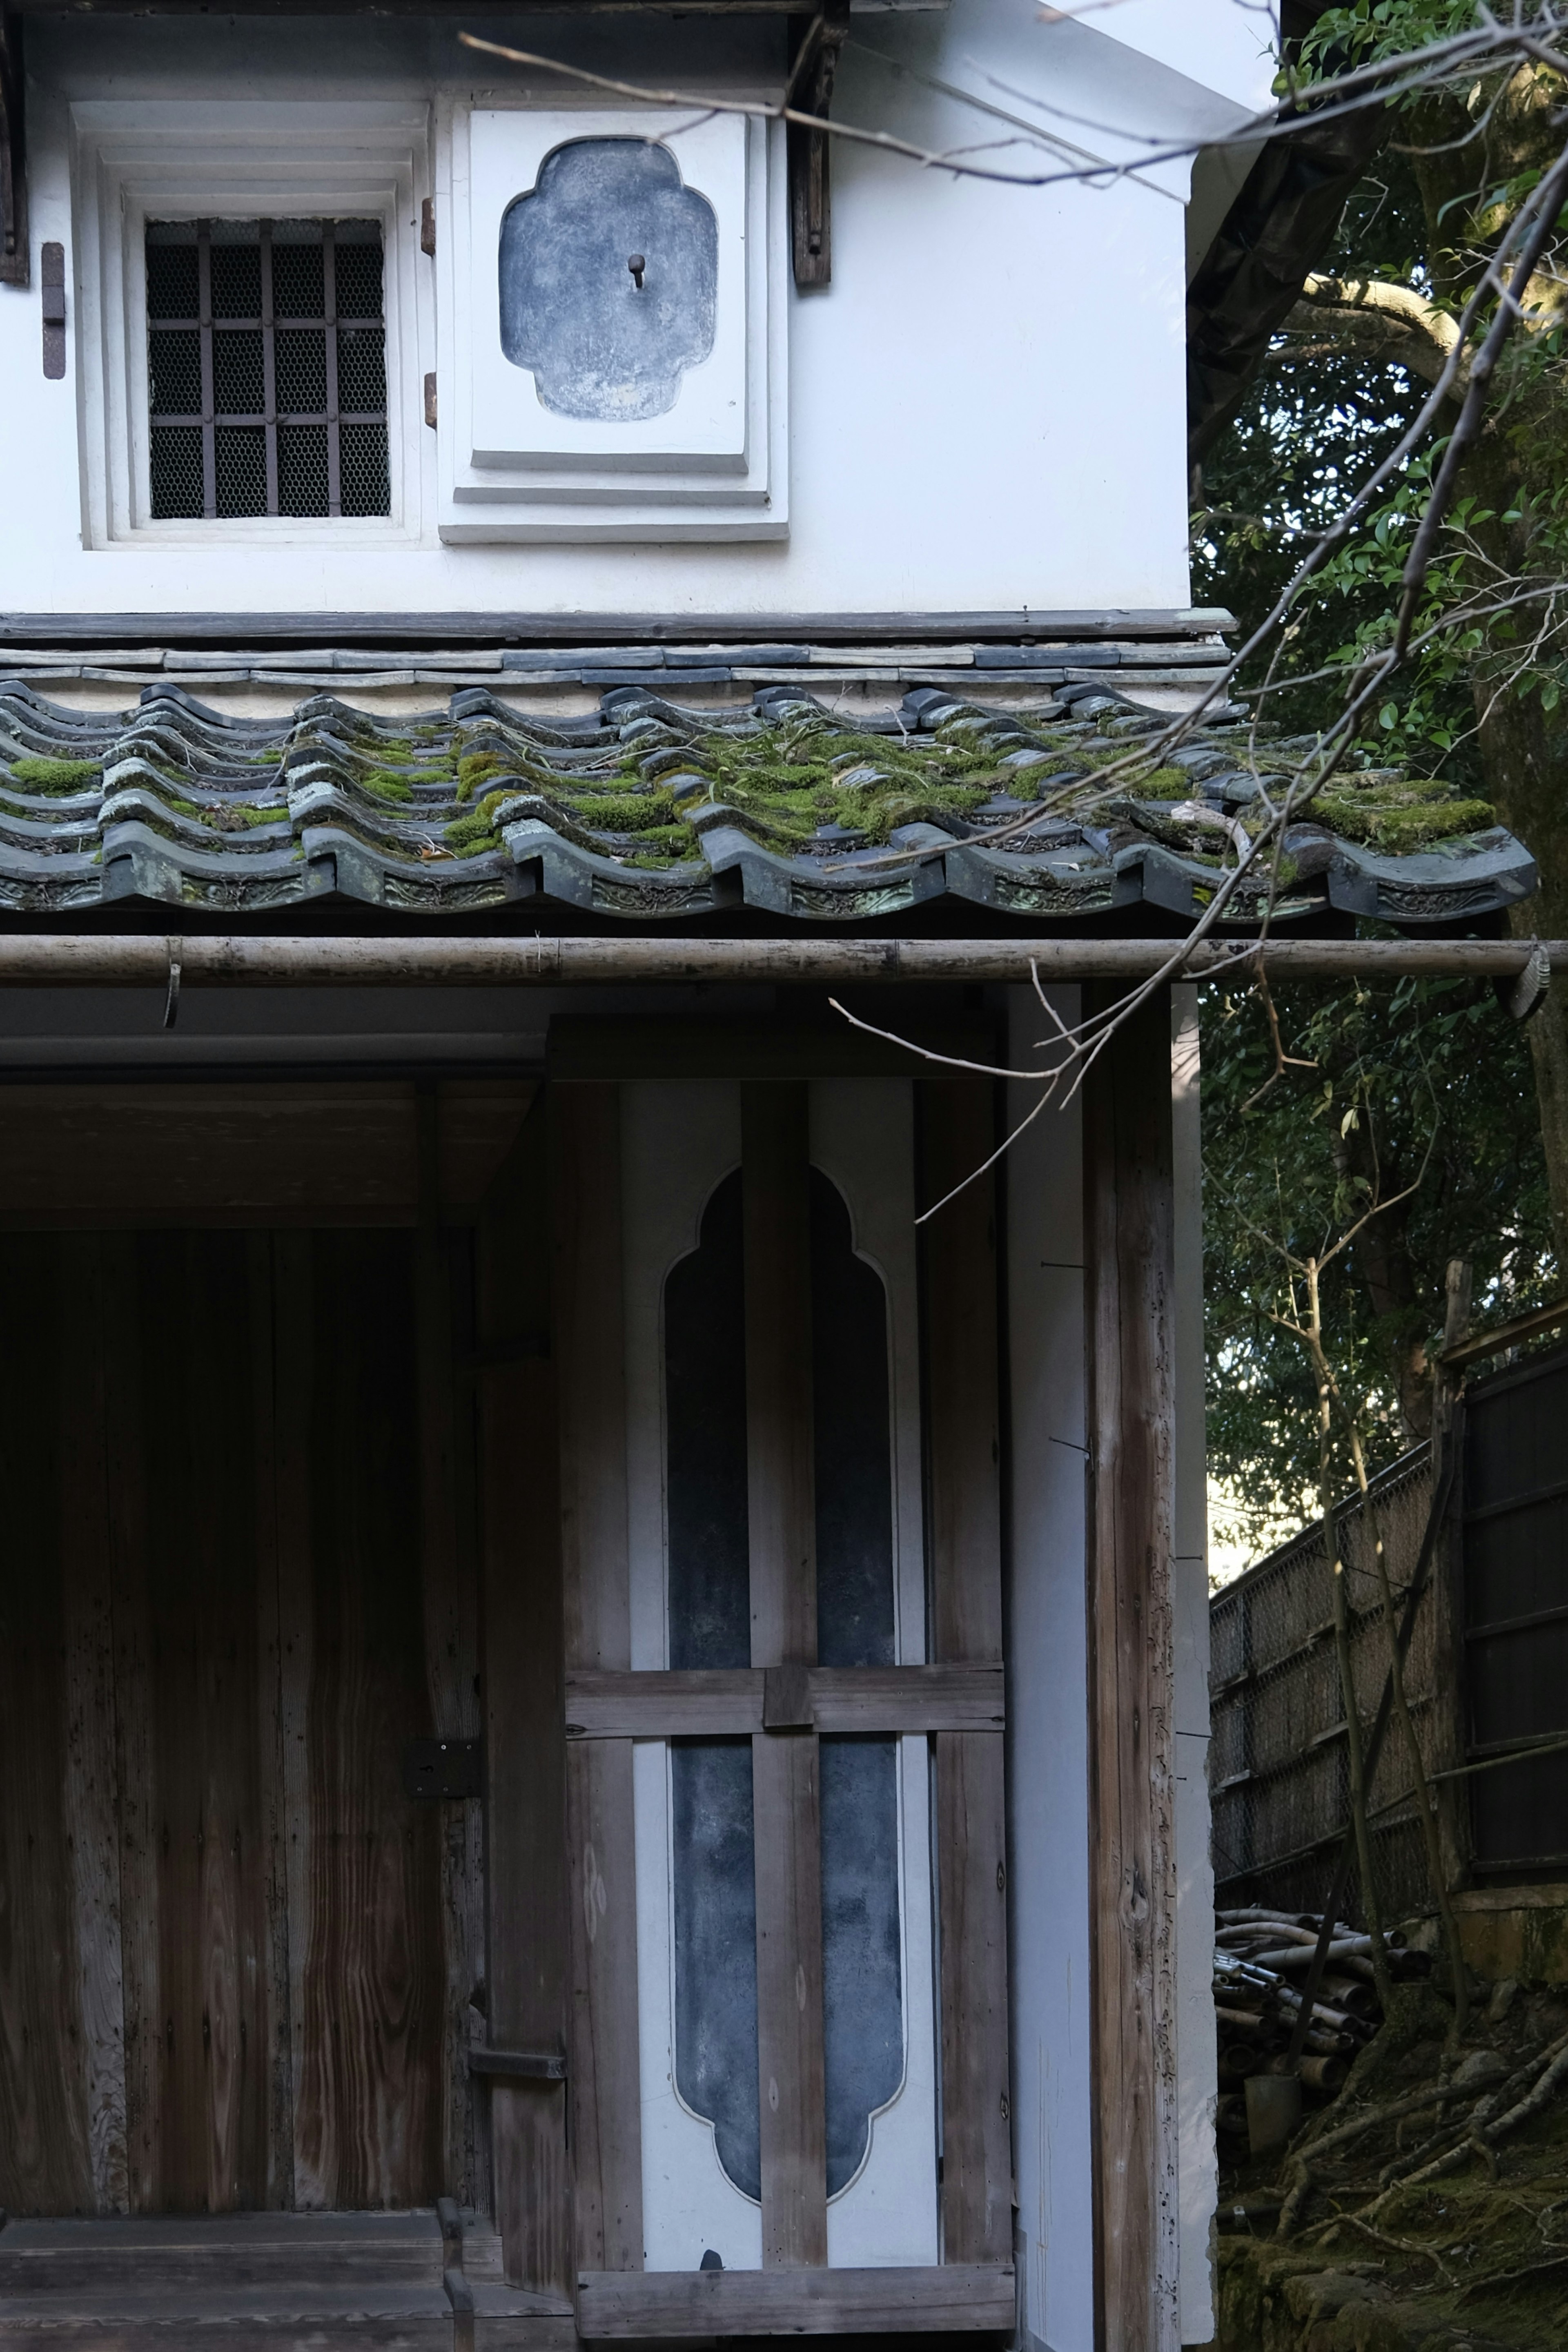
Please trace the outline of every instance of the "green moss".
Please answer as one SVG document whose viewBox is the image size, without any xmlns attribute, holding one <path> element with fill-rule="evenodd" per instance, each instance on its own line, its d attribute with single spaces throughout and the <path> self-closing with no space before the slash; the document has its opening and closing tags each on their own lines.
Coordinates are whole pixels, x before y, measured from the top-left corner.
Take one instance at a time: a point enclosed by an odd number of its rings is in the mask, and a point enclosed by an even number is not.
<svg viewBox="0 0 1568 2352">
<path fill-rule="evenodd" d="M 456 764 L 455 799 L 466 803 L 489 778 L 503 772 L 505 763 L 498 753 L 489 751 L 477 751 L 460 758 Z"/>
<path fill-rule="evenodd" d="M 1455 796 L 1448 786 L 1433 780 L 1406 780 L 1383 776 L 1358 785 L 1352 778 L 1336 778 L 1313 802 L 1310 814 L 1328 828 L 1351 841 L 1392 853 L 1406 853 L 1496 824 L 1492 804 L 1479 798 Z"/>
<path fill-rule="evenodd" d="M 100 780 L 102 765 L 97 761 L 29 756 L 13 761 L 10 771 L 14 780 L 37 794 L 62 796 L 80 792 Z"/>
<path fill-rule="evenodd" d="M 514 796 L 513 790 L 507 788 L 491 792 L 485 796 L 472 813 L 447 824 L 444 829 L 444 840 L 455 855 L 473 855 L 495 845 L 495 819 L 500 806 Z"/>
<path fill-rule="evenodd" d="M 1128 783 L 1124 788 L 1127 797 L 1135 800 L 1166 800 L 1191 798 L 1196 788 L 1188 772 L 1184 768 L 1166 766 L 1155 769 Z"/>
<path fill-rule="evenodd" d="M 670 823 L 674 804 L 670 793 L 657 791 L 639 793 L 606 792 L 558 794 L 562 803 L 587 825 L 611 832 L 644 834 Z"/>
<path fill-rule="evenodd" d="M 409 803 L 413 797 L 413 785 L 409 779 L 384 768 L 374 768 L 366 772 L 359 780 L 362 789 L 376 798 L 392 803 Z"/>
</svg>

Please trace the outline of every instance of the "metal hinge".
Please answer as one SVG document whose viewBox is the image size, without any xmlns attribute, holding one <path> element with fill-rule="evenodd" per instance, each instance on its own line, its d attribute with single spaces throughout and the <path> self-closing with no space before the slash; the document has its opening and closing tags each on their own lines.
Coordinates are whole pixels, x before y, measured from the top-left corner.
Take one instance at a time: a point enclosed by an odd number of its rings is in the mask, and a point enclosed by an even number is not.
<svg viewBox="0 0 1568 2352">
<path fill-rule="evenodd" d="M 483 1743 L 480 1739 L 453 1740 L 417 1738 L 406 1742 L 402 1754 L 402 1776 L 405 1795 L 415 1800 L 467 1800 L 483 1794 Z"/>
</svg>

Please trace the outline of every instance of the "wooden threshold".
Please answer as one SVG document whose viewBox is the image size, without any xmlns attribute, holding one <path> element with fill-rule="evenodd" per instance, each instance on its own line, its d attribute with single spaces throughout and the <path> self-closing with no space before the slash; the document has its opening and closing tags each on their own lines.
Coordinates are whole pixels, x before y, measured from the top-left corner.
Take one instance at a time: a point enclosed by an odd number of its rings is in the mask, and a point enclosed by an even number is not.
<svg viewBox="0 0 1568 2352">
<path fill-rule="evenodd" d="M 805 2334 L 997 2332 L 1012 2330 L 1016 2316 L 1015 2273 L 1011 2265 L 956 2264 L 861 2269 L 771 2269 L 764 2271 L 585 2272 L 579 2275 L 577 2328 L 586 2339 L 648 2339 Z"/>
<path fill-rule="evenodd" d="M 568 1738 L 719 1737 L 759 1734 L 764 1729 L 765 1669 L 569 1672 L 566 1680 Z M 1005 1723 L 1004 1673 L 1000 1664 L 805 1669 L 810 1727 L 824 1734 L 914 1734 L 953 1731 L 1001 1731 Z"/>
<path fill-rule="evenodd" d="M 0 2345 L 5 2351 L 182 2352 L 189 2341 L 240 2352 L 566 2352 L 579 2341 L 570 2306 L 563 2298 L 527 2294 L 505 2284 L 499 2239 L 488 2216 L 465 2212 L 446 2236 L 433 2209 L 388 2212 L 253 2212 L 212 2215 L 13 2221 L 0 2230 Z"/>
</svg>

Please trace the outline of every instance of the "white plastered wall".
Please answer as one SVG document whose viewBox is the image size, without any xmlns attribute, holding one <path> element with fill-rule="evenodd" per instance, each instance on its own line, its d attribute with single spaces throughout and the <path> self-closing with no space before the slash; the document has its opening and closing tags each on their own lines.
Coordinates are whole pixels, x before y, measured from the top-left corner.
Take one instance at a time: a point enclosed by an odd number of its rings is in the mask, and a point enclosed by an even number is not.
<svg viewBox="0 0 1568 2352">
<path fill-rule="evenodd" d="M 515 72 L 480 80 L 449 27 L 411 19 L 34 19 L 29 36 L 32 238 L 66 244 L 71 352 L 64 382 L 42 378 L 38 286 L 0 289 L 0 404 L 11 446 L 28 454 L 12 482 L 0 562 L 0 609 L 34 612 L 486 612 L 763 614 L 1183 606 L 1187 592 L 1183 358 L 1185 163 L 1102 184 L 1024 188 L 953 178 L 842 142 L 834 148 L 833 285 L 789 301 L 791 531 L 787 543 L 728 546 L 443 547 L 435 538 L 434 437 L 414 421 L 423 482 L 412 544 L 277 544 L 84 547 L 78 426 L 78 300 L 69 154 L 74 104 L 184 100 L 207 131 L 225 105 L 423 104 L 526 88 Z M 1051 27 L 1020 0 L 956 0 L 944 13 L 858 17 L 836 100 L 839 115 L 941 149 L 997 138 L 999 167 L 1055 168 L 1061 159 L 945 92 L 964 88 L 1014 117 L 1020 104 L 1000 88 L 1067 89 L 1076 112 L 1107 114 L 1136 86 L 1140 121 L 1212 139 L 1237 112 L 1194 78 L 1208 68 L 1227 86 L 1232 0 L 1186 0 L 1190 31 L 1181 70 L 1081 26 Z M 776 24 L 612 16 L 490 22 L 495 37 L 635 77 L 758 90 L 777 87 L 782 37 Z M 417 404 L 423 371 L 435 368 L 432 303 L 419 302 L 420 349 L 404 352 L 397 400 Z M 1127 158 L 1137 147 L 1078 125 L 1067 143 Z M 539 78 L 539 98 L 560 104 L 559 79 Z"/>
<path fill-rule="evenodd" d="M 1094 2352 L 1093 2243 L 1089 1915 L 1087 1663 L 1085 1591 L 1085 1272 L 1080 1109 L 1077 1097 L 1064 1111 L 1048 1108 L 1010 1148 L 1006 1163 L 1010 1542 L 1008 1561 L 1009 1866 L 1014 2151 L 1020 2352 Z M 1207 1782 L 1207 1623 L 1205 1543 L 1201 1219 L 1196 990 L 1174 992 L 1172 1072 L 1176 1209 L 1175 1726 L 1176 1734 L 1177 2011 L 1180 2342 L 1206 2346 L 1214 2336 L 1210 2236 L 1216 2193 L 1214 2025 L 1211 1997 L 1212 1882 Z M 1046 1022 L 1030 990 L 1009 991 L 1010 1064 L 1035 1064 Z M 1009 1086 L 1009 1122 L 1016 1126 L 1039 1100 L 1034 1087 Z M 1079 990 L 1049 992 L 1064 1024 L 1079 1017 Z"/>
</svg>

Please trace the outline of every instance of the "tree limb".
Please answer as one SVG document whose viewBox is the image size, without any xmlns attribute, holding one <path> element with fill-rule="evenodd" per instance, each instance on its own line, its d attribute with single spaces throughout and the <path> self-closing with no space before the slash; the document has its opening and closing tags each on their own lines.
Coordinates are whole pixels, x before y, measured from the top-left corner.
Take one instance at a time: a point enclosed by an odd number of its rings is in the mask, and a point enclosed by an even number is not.
<svg viewBox="0 0 1568 2352">
<path fill-rule="evenodd" d="M 1453 318 L 1413 289 L 1396 282 L 1365 278 L 1342 279 L 1313 272 L 1304 283 L 1301 300 L 1286 325 L 1304 313 L 1313 330 L 1321 331 L 1322 320 L 1313 313 L 1323 310 L 1348 314 L 1375 325 L 1375 331 L 1394 334 L 1401 347 L 1396 354 L 1429 383 L 1436 383 L 1458 346 L 1458 330 Z M 1469 389 L 1469 356 L 1459 351 L 1457 372 L 1449 379 L 1449 387 L 1457 396 Z"/>
</svg>

